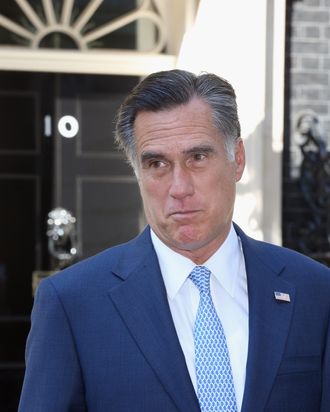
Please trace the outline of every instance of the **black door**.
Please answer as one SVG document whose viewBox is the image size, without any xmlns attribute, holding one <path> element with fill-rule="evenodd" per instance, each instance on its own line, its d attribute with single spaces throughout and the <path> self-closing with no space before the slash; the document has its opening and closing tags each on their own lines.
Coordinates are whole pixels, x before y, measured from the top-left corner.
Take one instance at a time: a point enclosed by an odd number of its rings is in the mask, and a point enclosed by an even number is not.
<svg viewBox="0 0 330 412">
<path fill-rule="evenodd" d="M 50 210 L 59 206 L 71 211 L 76 218 L 79 260 L 105 248 L 126 240 L 136 235 L 140 231 L 141 207 L 137 184 L 130 169 L 115 148 L 113 143 L 114 115 L 119 103 L 136 82 L 138 78 L 117 76 L 103 76 L 39 73 L 0 72 L 0 276 L 0 411 L 16 411 L 24 370 L 24 350 L 26 337 L 29 329 L 29 318 L 32 305 L 32 273 L 36 270 L 50 271 L 52 263 L 47 246 L 47 215 Z"/>
</svg>

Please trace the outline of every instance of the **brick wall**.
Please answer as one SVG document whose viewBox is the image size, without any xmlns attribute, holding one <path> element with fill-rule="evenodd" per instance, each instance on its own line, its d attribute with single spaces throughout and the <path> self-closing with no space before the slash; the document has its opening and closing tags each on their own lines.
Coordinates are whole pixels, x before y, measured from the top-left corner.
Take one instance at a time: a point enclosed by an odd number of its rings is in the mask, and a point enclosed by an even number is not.
<svg viewBox="0 0 330 412">
<path fill-rule="evenodd" d="M 297 130 L 297 122 L 300 116 L 307 112 L 315 114 L 319 120 L 321 134 L 329 150 L 330 146 L 330 0 L 287 0 L 286 91 L 285 130 L 283 161 L 283 231 L 283 244 L 288 247 L 299 250 L 314 257 L 318 252 L 330 249 L 328 242 L 324 241 L 326 233 L 321 234 L 322 239 L 316 237 L 308 246 L 316 248 L 309 253 L 303 243 L 311 239 L 310 227 L 314 219 L 311 209 L 302 195 L 300 177 L 300 168 L 303 157 L 300 146 L 304 140 Z"/>
<path fill-rule="evenodd" d="M 291 149 L 298 159 L 293 158 L 293 166 L 298 166 L 300 157 L 297 153 L 297 142 L 299 145 L 299 137 L 296 133 L 296 128 L 297 120 L 301 113 L 308 111 L 314 112 L 319 118 L 323 136 L 327 140 L 327 144 L 330 145 L 330 0 L 294 0 L 288 3 L 291 3 L 291 28 L 290 51 L 290 117 Z"/>
</svg>

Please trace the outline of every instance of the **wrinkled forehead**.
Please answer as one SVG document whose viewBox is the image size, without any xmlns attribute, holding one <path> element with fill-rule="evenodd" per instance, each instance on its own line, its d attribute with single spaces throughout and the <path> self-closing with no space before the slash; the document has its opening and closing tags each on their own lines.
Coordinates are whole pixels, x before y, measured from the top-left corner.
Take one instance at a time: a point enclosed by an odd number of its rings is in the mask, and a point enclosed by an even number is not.
<svg viewBox="0 0 330 412">
<path fill-rule="evenodd" d="M 137 135 L 141 130 L 145 131 L 145 129 L 151 128 L 156 130 L 169 129 L 176 126 L 189 126 L 192 128 L 197 127 L 201 124 L 206 124 L 213 127 L 213 113 L 209 104 L 202 99 L 196 97 L 186 103 L 155 111 L 147 110 L 140 111 L 137 115 L 134 122 L 134 130 Z"/>
</svg>

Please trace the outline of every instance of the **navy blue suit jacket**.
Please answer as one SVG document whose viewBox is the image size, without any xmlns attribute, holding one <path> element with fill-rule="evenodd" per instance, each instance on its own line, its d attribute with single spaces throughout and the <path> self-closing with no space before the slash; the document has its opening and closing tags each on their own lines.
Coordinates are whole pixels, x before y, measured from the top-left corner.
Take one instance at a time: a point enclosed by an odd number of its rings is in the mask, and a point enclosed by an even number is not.
<svg viewBox="0 0 330 412">
<path fill-rule="evenodd" d="M 68 411 L 111 412 L 196 412 L 200 410 L 171 317 L 164 285 L 148 228 L 140 236 L 128 243 L 110 249 L 45 280 L 39 286 L 32 315 L 32 325 L 27 344 L 26 361 L 27 368 L 20 403 L 19 412 L 61 412 Z M 330 273 L 329 269 L 297 253 L 248 238 L 240 229 L 235 227 L 242 241 L 247 271 L 249 303 L 249 341 L 245 388 L 242 412 L 330 412 Z M 276 301 L 274 291 L 290 294 L 291 303 Z"/>
</svg>

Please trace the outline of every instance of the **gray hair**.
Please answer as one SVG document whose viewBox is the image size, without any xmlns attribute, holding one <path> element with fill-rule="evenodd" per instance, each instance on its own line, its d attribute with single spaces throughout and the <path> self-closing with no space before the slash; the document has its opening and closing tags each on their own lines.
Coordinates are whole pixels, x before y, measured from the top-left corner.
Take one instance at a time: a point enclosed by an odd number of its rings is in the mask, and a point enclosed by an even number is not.
<svg viewBox="0 0 330 412">
<path fill-rule="evenodd" d="M 209 104 L 212 110 L 214 123 L 215 127 L 224 135 L 228 159 L 234 161 L 234 148 L 236 140 L 240 137 L 240 125 L 238 116 L 235 91 L 229 82 L 213 74 L 208 73 L 204 73 L 198 76 L 187 71 L 175 69 L 176 70 L 163 71 L 151 74 L 139 83 L 126 98 L 120 107 L 117 114 L 116 121 L 115 139 L 120 149 L 124 150 L 128 160 L 136 172 L 138 162 L 136 150 L 136 142 L 134 134 L 134 122 L 138 113 L 142 111 L 159 111 L 173 108 L 182 104 L 186 104 L 194 97 L 199 97 Z"/>
</svg>

